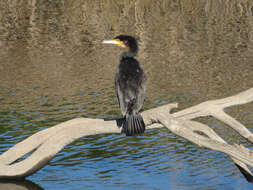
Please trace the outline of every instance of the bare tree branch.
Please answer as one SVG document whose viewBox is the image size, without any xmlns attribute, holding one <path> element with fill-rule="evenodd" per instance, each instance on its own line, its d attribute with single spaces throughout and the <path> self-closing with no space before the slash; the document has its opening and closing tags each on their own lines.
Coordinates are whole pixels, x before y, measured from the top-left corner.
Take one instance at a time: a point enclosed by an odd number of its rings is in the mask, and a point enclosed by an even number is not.
<svg viewBox="0 0 253 190">
<path fill-rule="evenodd" d="M 210 128 L 206 125 L 195 121 L 190 120 L 202 116 L 213 116 L 227 124 L 252 143 L 253 141 L 253 135 L 246 127 L 224 112 L 224 108 L 236 105 L 248 103 L 253 101 L 253 88 L 233 96 L 222 99 L 209 101 L 200 104 L 172 114 L 169 113 L 171 109 L 178 106 L 175 104 L 170 104 L 146 111 L 142 113 L 147 129 L 152 128 L 157 128 L 166 127 L 172 132 L 202 147 L 225 153 L 232 159 L 249 182 L 253 179 L 252 174 L 246 165 L 253 166 L 253 155 L 251 151 L 241 145 L 231 145 L 227 143 Z M 79 138 L 91 135 L 107 133 L 121 133 L 121 128 L 117 125 L 116 121 L 105 121 L 101 119 L 77 118 L 57 125 L 39 132 L 29 137 L 11 148 L 0 156 L 0 179 L 15 179 L 27 177 L 46 165 L 52 158 L 68 144 Z M 32 152 L 27 158 L 17 162 L 17 160 L 30 153 Z"/>
<path fill-rule="evenodd" d="M 224 108 L 242 104 L 245 104 L 253 101 L 253 88 L 250 89 L 233 96 L 217 100 L 213 100 L 205 102 L 200 104 L 172 114 L 175 118 L 179 118 L 181 119 L 188 120 L 199 117 L 204 116 L 212 116 L 222 121 L 231 127 L 235 130 L 243 137 L 247 139 L 251 142 L 253 142 L 253 134 L 244 126 L 239 122 L 224 112 Z"/>
</svg>

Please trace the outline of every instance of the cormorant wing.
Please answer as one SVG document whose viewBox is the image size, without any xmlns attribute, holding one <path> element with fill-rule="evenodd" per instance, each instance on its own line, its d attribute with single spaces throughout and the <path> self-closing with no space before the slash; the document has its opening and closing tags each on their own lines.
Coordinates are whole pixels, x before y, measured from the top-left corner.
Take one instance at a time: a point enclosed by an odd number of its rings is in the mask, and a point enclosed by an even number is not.
<svg viewBox="0 0 253 190">
<path fill-rule="evenodd" d="M 115 81 L 115 89 L 117 97 L 117 100 L 120 106 L 121 112 L 123 116 L 125 116 L 127 112 L 127 102 L 125 102 L 122 91 L 121 92 L 119 81 L 117 79 L 118 72 L 116 72 Z"/>
</svg>

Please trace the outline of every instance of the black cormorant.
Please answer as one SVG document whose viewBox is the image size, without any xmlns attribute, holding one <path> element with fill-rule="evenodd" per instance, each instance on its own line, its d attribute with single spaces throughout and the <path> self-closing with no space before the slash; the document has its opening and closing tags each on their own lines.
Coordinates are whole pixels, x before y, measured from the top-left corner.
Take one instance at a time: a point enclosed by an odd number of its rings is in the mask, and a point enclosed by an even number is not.
<svg viewBox="0 0 253 190">
<path fill-rule="evenodd" d="M 116 71 L 115 78 L 115 88 L 121 112 L 124 117 L 122 132 L 129 136 L 140 134 L 145 131 L 145 125 L 142 117 L 139 112 L 141 109 L 144 102 L 145 96 L 146 87 L 145 82 L 146 84 L 146 79 L 145 74 L 138 61 L 134 57 L 138 51 L 138 45 L 136 39 L 131 36 L 125 35 L 120 35 L 111 40 L 104 40 L 103 43 L 108 44 L 114 44 L 127 49 L 123 52 L 120 57 L 120 63 Z"/>
</svg>

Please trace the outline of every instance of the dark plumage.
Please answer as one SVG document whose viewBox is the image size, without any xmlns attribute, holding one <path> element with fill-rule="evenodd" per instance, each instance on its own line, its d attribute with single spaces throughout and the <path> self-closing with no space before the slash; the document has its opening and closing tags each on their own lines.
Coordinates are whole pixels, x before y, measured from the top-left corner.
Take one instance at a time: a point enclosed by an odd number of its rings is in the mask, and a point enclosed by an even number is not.
<svg viewBox="0 0 253 190">
<path fill-rule="evenodd" d="M 124 116 L 124 119 L 122 132 L 128 136 L 140 134 L 145 131 L 145 125 L 142 117 L 139 112 L 141 109 L 144 102 L 145 97 L 146 85 L 145 87 L 146 79 L 145 74 L 138 61 L 134 57 L 138 51 L 138 46 L 137 42 L 133 37 L 125 35 L 121 35 L 112 40 L 108 41 L 104 41 L 105 44 L 110 42 L 114 44 L 118 45 L 127 49 L 127 51 L 123 52 L 120 57 L 120 63 L 116 71 L 115 78 L 115 88 L 122 115 Z"/>
</svg>

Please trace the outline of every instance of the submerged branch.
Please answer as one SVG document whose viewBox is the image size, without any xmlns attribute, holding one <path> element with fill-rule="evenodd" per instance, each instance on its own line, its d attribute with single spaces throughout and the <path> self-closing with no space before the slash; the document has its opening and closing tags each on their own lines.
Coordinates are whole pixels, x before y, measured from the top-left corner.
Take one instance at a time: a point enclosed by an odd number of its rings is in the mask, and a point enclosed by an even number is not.
<svg viewBox="0 0 253 190">
<path fill-rule="evenodd" d="M 232 145 L 228 144 L 209 127 L 201 123 L 190 120 L 202 116 L 213 116 L 227 124 L 252 143 L 253 141 L 253 135 L 246 127 L 224 112 L 224 108 L 236 105 L 248 103 L 253 101 L 253 88 L 250 89 L 231 97 L 222 99 L 209 101 L 200 104 L 172 114 L 170 114 L 170 110 L 178 106 L 175 104 L 170 104 L 149 110 L 145 111 L 142 113 L 144 121 L 148 129 L 153 128 L 160 128 L 164 126 L 177 135 L 182 137 L 197 145 L 217 151 L 225 153 L 234 161 L 236 165 L 247 179 L 249 182 L 253 179 L 252 174 L 246 165 L 253 166 L 253 156 L 251 151 L 241 145 Z M 79 138 L 92 135 L 107 133 L 121 133 L 121 129 L 117 124 L 116 120 L 107 121 L 100 119 L 79 118 L 64 122 L 53 127 L 41 131 L 29 137 L 11 148 L 0 156 L 0 179 L 15 179 L 27 177 L 46 165 L 60 151 L 67 145 Z M 17 162 L 17 160 L 23 157 L 30 153 L 27 158 Z"/>
</svg>

